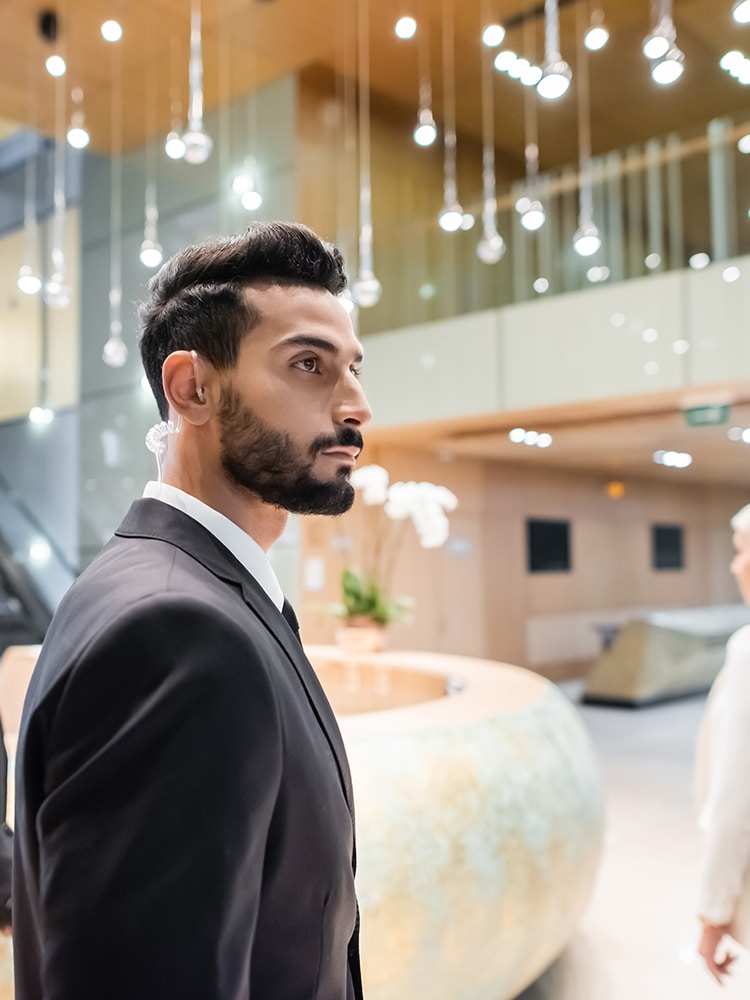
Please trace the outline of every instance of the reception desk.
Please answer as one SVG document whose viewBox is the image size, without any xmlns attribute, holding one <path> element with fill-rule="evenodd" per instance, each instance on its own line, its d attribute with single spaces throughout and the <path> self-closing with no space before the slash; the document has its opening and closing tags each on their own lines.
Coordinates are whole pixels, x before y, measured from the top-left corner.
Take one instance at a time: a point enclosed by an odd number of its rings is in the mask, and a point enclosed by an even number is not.
<svg viewBox="0 0 750 1000">
<path fill-rule="evenodd" d="M 558 956 L 572 935 L 576 921 L 589 896 L 598 865 L 602 837 L 603 797 L 601 779 L 589 740 L 576 710 L 554 685 L 530 671 L 490 661 L 417 652 L 348 653 L 337 647 L 311 646 L 306 649 L 337 714 L 351 764 L 357 813 L 359 870 L 357 881 L 362 914 L 362 953 L 366 1000 L 502 1000 L 516 996 Z"/>
<path fill-rule="evenodd" d="M 515 996 L 551 963 L 569 941 L 596 875 L 602 836 L 602 785 L 589 740 L 577 712 L 554 685 L 532 672 L 490 661 L 416 652 L 348 653 L 337 647 L 311 646 L 306 649 L 338 716 L 352 769 L 357 815 L 359 868 L 357 882 L 362 914 L 362 957 L 367 1000 L 504 1000 Z M 23 696 L 38 649 L 34 647 L 14 647 L 0 658 L 0 708 L 12 754 Z M 12 998 L 11 950 L 8 939 L 0 938 L 0 1000 Z"/>
</svg>

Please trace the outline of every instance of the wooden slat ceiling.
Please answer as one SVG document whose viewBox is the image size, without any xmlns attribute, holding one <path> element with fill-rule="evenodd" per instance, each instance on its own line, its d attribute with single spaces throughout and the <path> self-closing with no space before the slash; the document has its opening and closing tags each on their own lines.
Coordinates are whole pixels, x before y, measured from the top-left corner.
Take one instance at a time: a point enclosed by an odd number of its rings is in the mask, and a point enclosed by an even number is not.
<svg viewBox="0 0 750 1000">
<path fill-rule="evenodd" d="M 750 52 L 750 26 L 737 26 L 731 19 L 732 0 L 674 0 L 674 20 L 687 65 L 682 80 L 665 89 L 653 84 L 639 46 L 650 25 L 650 0 L 567 1 L 560 6 L 561 50 L 575 70 L 578 6 L 586 20 L 592 7 L 602 7 L 612 37 L 606 49 L 589 55 L 592 102 L 592 139 L 595 154 L 675 131 L 684 134 L 700 129 L 710 118 L 727 114 L 750 119 L 750 93 L 718 67 L 719 57 L 731 47 Z M 190 0 L 60 0 L 55 6 L 60 18 L 59 46 L 69 64 L 65 90 L 82 86 L 93 148 L 104 153 L 111 148 L 111 111 L 122 94 L 124 148 L 139 147 L 150 134 L 165 134 L 170 123 L 170 96 L 175 90 L 186 109 Z M 357 2 L 351 0 L 204 0 L 205 84 L 207 109 L 299 68 L 319 66 L 339 75 L 355 67 Z M 503 45 L 540 63 L 543 55 L 543 5 L 514 0 L 370 0 L 372 90 L 414 117 L 418 87 L 417 40 L 399 41 L 392 32 L 396 19 L 412 12 L 428 30 L 436 115 L 440 121 L 442 104 L 441 36 L 445 6 L 453 7 L 456 38 L 457 119 L 460 132 L 481 135 L 479 33 L 482 9 L 491 8 L 497 19 L 513 25 Z M 0 13 L 0 117 L 38 125 L 47 135 L 54 132 L 54 83 L 42 66 L 53 47 L 39 36 L 38 13 L 45 4 L 22 0 L 5 0 Z M 537 100 L 542 170 L 577 160 L 575 84 L 563 100 L 552 105 Z M 522 162 L 525 87 L 505 75 L 495 74 L 496 146 L 512 161 Z M 122 22 L 125 36 L 117 46 L 105 43 L 99 34 L 99 24 L 111 16 Z"/>
</svg>

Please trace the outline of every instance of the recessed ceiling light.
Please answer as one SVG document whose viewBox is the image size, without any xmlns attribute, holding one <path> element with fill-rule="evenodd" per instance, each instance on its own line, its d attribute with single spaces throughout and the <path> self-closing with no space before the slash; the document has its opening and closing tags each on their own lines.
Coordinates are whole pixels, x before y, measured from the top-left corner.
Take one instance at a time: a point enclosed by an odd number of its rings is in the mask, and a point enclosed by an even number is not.
<svg viewBox="0 0 750 1000">
<path fill-rule="evenodd" d="M 413 17 L 405 16 L 399 19 L 395 26 L 395 33 L 398 38 L 403 39 L 407 39 L 411 38 L 415 35 L 417 28 L 417 22 Z"/>
<path fill-rule="evenodd" d="M 122 28 L 118 21 L 114 20 L 108 20 L 101 24 L 100 30 L 102 37 L 107 41 L 112 43 L 117 42 L 122 38 L 123 32 Z"/>
</svg>

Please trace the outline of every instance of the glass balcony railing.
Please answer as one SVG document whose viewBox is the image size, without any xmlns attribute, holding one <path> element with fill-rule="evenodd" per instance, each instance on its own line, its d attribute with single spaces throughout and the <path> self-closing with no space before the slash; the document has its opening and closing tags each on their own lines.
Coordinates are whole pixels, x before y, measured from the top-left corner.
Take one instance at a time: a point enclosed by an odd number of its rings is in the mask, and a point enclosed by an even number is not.
<svg viewBox="0 0 750 1000">
<path fill-rule="evenodd" d="M 481 202 L 463 206 L 478 219 L 471 230 L 445 234 L 437 225 L 437 215 L 428 219 L 407 218 L 397 226 L 376 228 L 375 269 L 384 289 L 379 305 L 359 312 L 360 331 L 368 334 L 581 289 L 730 258 L 750 252 L 750 158 L 737 145 L 750 130 L 748 123 L 725 118 L 711 121 L 703 131 L 687 137 L 672 135 L 594 158 L 591 171 L 593 218 L 601 238 L 601 248 L 590 257 L 579 257 L 572 245 L 579 218 L 579 173 L 574 167 L 540 175 L 537 188 L 547 216 L 544 225 L 534 233 L 524 229 L 514 203 L 527 192 L 520 182 L 498 196 L 498 227 L 508 247 L 499 263 L 488 265 L 478 260 L 475 249 L 481 236 Z M 739 145 L 750 152 L 750 138 Z"/>
</svg>

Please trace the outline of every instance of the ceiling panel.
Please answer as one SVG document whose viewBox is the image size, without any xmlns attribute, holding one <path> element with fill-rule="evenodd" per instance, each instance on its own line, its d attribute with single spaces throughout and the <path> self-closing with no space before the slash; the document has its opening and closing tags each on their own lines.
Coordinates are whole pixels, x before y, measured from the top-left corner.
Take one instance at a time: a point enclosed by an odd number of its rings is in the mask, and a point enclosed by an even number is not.
<svg viewBox="0 0 750 1000">
<path fill-rule="evenodd" d="M 684 77 L 670 88 L 653 85 L 639 44 L 649 28 L 650 5 L 644 0 L 601 0 L 612 40 L 604 50 L 588 55 L 592 98 L 592 141 L 595 154 L 675 131 L 698 130 L 711 116 L 748 113 L 748 92 L 717 67 L 720 55 L 731 46 L 750 51 L 750 27 L 737 26 L 731 19 L 732 0 L 673 0 L 679 43 L 687 55 Z M 104 0 L 68 0 L 58 5 L 61 26 L 59 42 L 70 68 L 64 87 L 83 86 L 93 148 L 109 150 L 112 92 L 124 102 L 124 144 L 127 149 L 142 144 L 149 132 L 165 133 L 170 124 L 170 94 L 178 93 L 184 110 L 188 101 L 187 73 L 190 13 L 190 0 L 131 0 L 120 7 L 125 36 L 117 47 L 104 42 L 97 29 L 114 8 Z M 352 0 L 219 0 L 204 4 L 206 108 L 297 69 L 317 65 L 339 74 L 355 67 L 357 3 Z M 396 18 L 409 9 L 426 24 L 437 118 L 442 119 L 442 47 L 443 9 L 454 7 L 458 132 L 481 135 L 479 0 L 370 0 L 372 83 L 376 92 L 415 116 L 418 88 L 418 39 L 398 41 L 392 32 Z M 38 35 L 39 4 L 26 0 L 5 0 L 0 41 L 0 117 L 39 125 L 49 135 L 54 129 L 54 81 L 44 72 L 43 61 L 53 48 Z M 542 170 L 574 162 L 577 156 L 576 81 L 563 100 L 549 106 L 534 96 L 538 116 Z M 498 149 L 520 165 L 524 141 L 524 87 L 505 75 L 495 74 L 496 134 Z M 539 62 L 543 54 L 542 4 L 499 0 L 493 6 L 499 19 L 511 25 L 504 45 Z M 560 21 L 562 53 L 576 71 L 577 18 L 588 17 L 589 3 L 562 3 Z M 156 113 L 146 113 L 147 99 L 156 105 Z"/>
</svg>

